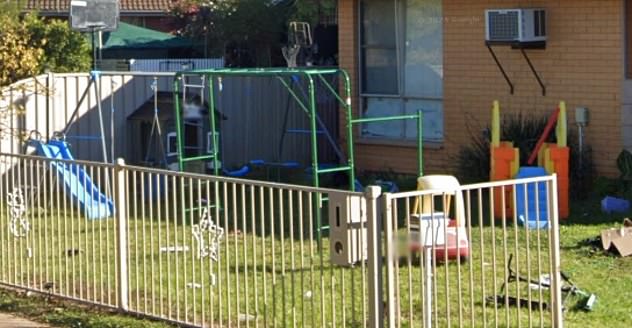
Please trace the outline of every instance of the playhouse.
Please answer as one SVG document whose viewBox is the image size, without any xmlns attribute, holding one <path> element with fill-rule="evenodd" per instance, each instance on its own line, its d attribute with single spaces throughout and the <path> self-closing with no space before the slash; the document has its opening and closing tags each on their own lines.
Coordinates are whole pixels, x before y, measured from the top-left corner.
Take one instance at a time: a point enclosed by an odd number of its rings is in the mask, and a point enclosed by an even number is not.
<svg viewBox="0 0 632 328">
<path fill-rule="evenodd" d="M 570 150 L 567 144 L 567 127 L 566 104 L 562 100 L 549 118 L 546 127 L 531 154 L 527 162 L 529 166 L 521 168 L 519 151 L 511 141 L 501 141 L 500 106 L 499 101 L 494 101 L 492 109 L 492 130 L 490 148 L 490 177 L 492 181 L 507 180 L 517 178 L 527 178 L 553 174 L 557 174 L 558 197 L 560 218 L 567 218 L 569 214 L 569 164 Z M 547 208 L 551 205 L 546 203 L 546 190 L 538 183 L 522 187 L 518 186 L 515 191 L 518 209 L 512 209 L 514 190 L 506 188 L 495 188 L 494 195 L 495 217 L 506 219 L 508 214 L 517 213 L 519 220 L 527 221 L 540 220 L 548 220 Z M 545 142 L 554 129 L 557 142 L 553 143 Z"/>
</svg>

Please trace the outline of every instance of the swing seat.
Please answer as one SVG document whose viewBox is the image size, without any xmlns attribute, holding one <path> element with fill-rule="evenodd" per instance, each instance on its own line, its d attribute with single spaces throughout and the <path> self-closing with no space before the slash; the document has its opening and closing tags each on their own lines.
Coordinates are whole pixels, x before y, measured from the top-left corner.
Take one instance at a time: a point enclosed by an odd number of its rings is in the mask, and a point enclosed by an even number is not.
<svg viewBox="0 0 632 328">
<path fill-rule="evenodd" d="M 299 168 L 300 164 L 299 163 L 294 161 L 278 162 L 266 162 L 265 160 L 261 159 L 250 160 L 251 165 L 259 166 L 278 167 L 291 169 L 294 168 Z"/>
<path fill-rule="evenodd" d="M 232 171 L 224 169 L 222 170 L 223 172 L 226 176 L 235 177 L 243 177 L 250 173 L 250 168 L 248 165 L 244 165 L 244 166 L 236 170 L 232 170 Z"/>
</svg>

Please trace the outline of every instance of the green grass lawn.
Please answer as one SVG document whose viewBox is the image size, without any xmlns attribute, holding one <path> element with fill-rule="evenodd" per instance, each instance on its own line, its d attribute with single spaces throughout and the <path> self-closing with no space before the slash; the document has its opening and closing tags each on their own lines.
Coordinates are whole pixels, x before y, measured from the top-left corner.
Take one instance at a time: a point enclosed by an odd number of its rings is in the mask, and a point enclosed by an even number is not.
<svg viewBox="0 0 632 328">
<path fill-rule="evenodd" d="M 173 203 L 165 208 L 142 213 L 131 206 L 132 216 L 128 223 L 129 249 L 129 297 L 131 310 L 191 323 L 224 326 L 298 326 L 319 327 L 347 325 L 351 327 L 362 326 L 366 311 L 367 271 L 360 263 L 351 269 L 334 266 L 329 262 L 329 239 L 324 237 L 319 248 L 314 218 L 299 209 L 298 199 L 283 195 L 275 199 L 284 203 L 270 207 L 257 200 L 249 204 L 233 203 L 231 194 L 225 203 L 229 209 L 213 215 L 227 232 L 220 246 L 219 260 L 198 259 L 195 253 L 197 244 L 191 234 L 190 222 Z M 113 306 L 117 305 L 116 225 L 114 220 L 88 221 L 69 211 L 30 211 L 31 232 L 28 238 L 14 238 L 4 229 L 0 229 L 0 244 L 3 250 L 0 260 L 2 282 L 45 290 L 46 283 L 52 283 L 51 292 Z M 534 255 L 539 248 L 545 253 L 548 243 L 547 233 L 514 228 L 510 223 L 504 231 L 499 224 L 481 220 L 483 226 L 475 225 L 471 231 L 472 256 L 467 263 L 436 264 L 435 314 L 437 326 L 457 325 L 462 318 L 464 326 L 494 326 L 505 327 L 550 325 L 550 312 L 536 308 L 508 308 L 485 303 L 485 297 L 497 294 L 507 273 L 504 267 L 491 265 L 495 257 L 498 263 L 506 262 L 508 254 L 515 254 L 520 273 L 536 279 L 542 273 L 548 273 L 547 255 L 539 259 Z M 562 267 L 579 287 L 597 295 L 598 303 L 593 313 L 571 309 L 564 314 L 568 327 L 632 327 L 632 301 L 628 296 L 632 290 L 632 259 L 612 257 L 579 245 L 581 240 L 598 235 L 601 229 L 617 225 L 621 218 L 599 214 L 597 199 L 573 205 L 572 216 L 561 228 Z M 422 269 L 414 256 L 404 257 L 398 269 L 399 324 L 404 327 L 421 325 L 424 299 Z M 523 284 L 510 286 L 507 293 L 548 301 L 548 291 L 531 290 Z M 189 252 L 161 252 L 160 247 L 189 246 Z M 6 228 L 8 217 L 1 215 L 0 226 Z M 286 217 L 279 217 L 279 208 L 286 208 Z M 400 234 L 405 235 L 405 227 L 399 227 Z M 308 200 L 303 198 L 303 205 L 307 208 Z M 79 250 L 69 255 L 67 250 Z"/>
<path fill-rule="evenodd" d="M 601 213 L 599 209 L 599 199 L 594 198 L 584 202 L 572 204 L 571 217 L 561 227 L 562 269 L 570 275 L 578 286 L 597 295 L 598 302 L 594 312 L 570 311 L 565 314 L 566 324 L 570 327 L 632 327 L 632 300 L 630 296 L 632 292 L 632 258 L 622 258 L 598 252 L 593 252 L 591 248 L 580 244 L 584 239 L 597 237 L 603 229 L 621 227 L 623 215 L 606 215 Z"/>
</svg>

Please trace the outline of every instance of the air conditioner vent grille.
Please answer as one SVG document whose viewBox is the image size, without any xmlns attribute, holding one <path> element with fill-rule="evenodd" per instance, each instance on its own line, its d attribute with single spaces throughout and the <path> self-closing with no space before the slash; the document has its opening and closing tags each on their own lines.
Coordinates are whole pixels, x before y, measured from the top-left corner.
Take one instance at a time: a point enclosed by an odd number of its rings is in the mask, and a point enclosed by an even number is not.
<svg viewBox="0 0 632 328">
<path fill-rule="evenodd" d="M 510 11 L 505 13 L 499 12 L 491 12 L 489 15 L 490 29 L 489 33 L 491 41 L 498 40 L 514 40 L 519 38 L 519 27 L 518 23 L 519 17 L 519 13 L 516 11 Z"/>
</svg>

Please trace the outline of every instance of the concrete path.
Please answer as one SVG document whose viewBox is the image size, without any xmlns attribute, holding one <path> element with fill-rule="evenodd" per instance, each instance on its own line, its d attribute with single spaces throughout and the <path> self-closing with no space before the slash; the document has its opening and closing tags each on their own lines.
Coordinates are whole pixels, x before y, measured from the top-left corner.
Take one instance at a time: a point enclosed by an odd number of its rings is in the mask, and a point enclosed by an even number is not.
<svg viewBox="0 0 632 328">
<path fill-rule="evenodd" d="M 37 323 L 24 319 L 8 314 L 0 313 L 0 328 L 45 328 L 50 327 L 44 324 Z"/>
</svg>

